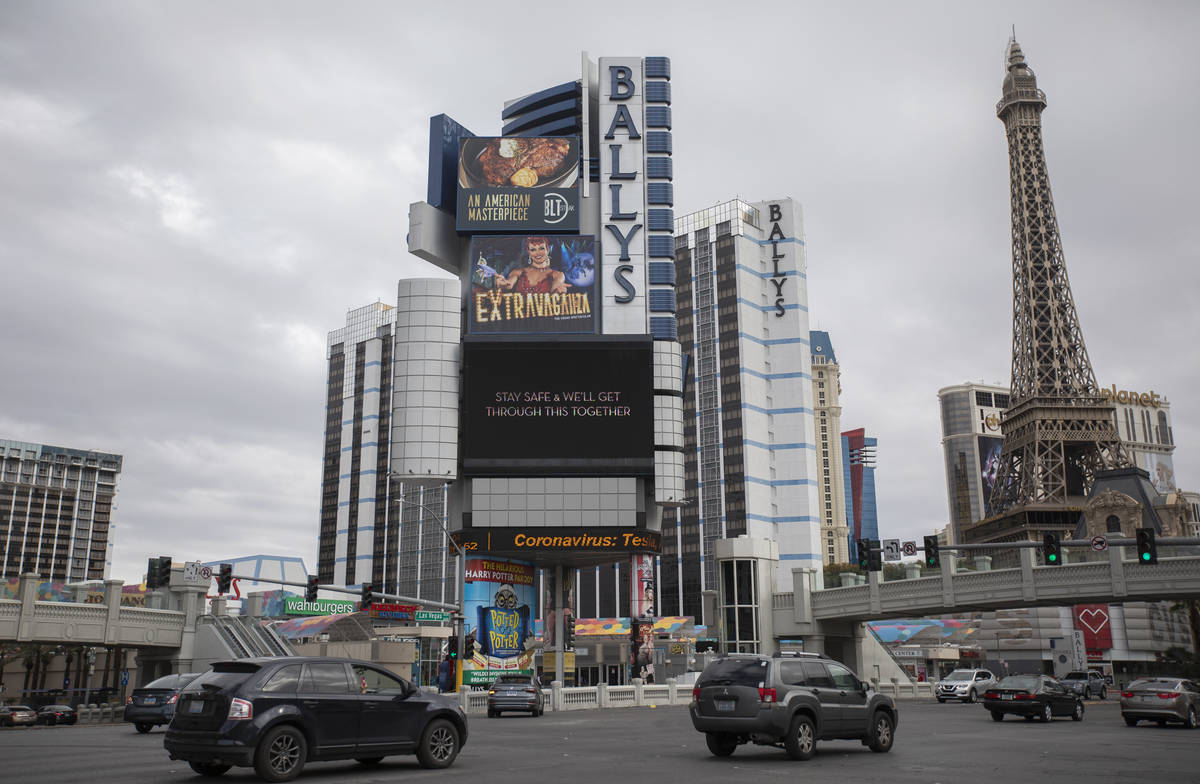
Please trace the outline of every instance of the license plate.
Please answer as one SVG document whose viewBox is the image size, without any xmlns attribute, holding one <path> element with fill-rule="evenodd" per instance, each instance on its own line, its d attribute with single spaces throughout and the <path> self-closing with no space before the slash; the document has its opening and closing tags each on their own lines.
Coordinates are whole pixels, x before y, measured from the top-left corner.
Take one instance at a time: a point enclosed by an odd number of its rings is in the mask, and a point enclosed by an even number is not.
<svg viewBox="0 0 1200 784">
<path fill-rule="evenodd" d="M 718 712 L 732 712 L 735 708 L 735 702 L 731 700 L 715 700 L 715 707 Z"/>
<path fill-rule="evenodd" d="M 148 705 L 152 705 L 156 704 L 157 700 L 155 697 L 146 697 L 143 702 L 143 704 Z"/>
<path fill-rule="evenodd" d="M 1014 699 L 1014 695 L 1010 694 L 1003 694 L 1002 697 L 1003 700 L 1010 700 Z"/>
<path fill-rule="evenodd" d="M 190 714 L 199 714 L 203 712 L 204 705 L 204 701 L 192 701 L 189 703 L 188 712 Z"/>
</svg>

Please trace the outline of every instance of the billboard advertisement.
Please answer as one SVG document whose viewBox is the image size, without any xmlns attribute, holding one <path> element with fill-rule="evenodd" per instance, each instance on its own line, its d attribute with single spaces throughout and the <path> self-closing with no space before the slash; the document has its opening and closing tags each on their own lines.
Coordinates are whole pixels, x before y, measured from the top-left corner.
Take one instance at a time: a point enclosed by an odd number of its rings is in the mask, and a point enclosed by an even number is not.
<svg viewBox="0 0 1200 784">
<path fill-rule="evenodd" d="M 322 599 L 317 599 L 311 602 L 307 601 L 302 596 L 289 595 L 283 598 L 283 613 L 290 616 L 305 616 L 343 614 L 354 613 L 358 608 L 354 601 Z"/>
<path fill-rule="evenodd" d="M 1165 494 L 1178 491 L 1174 476 L 1173 461 L 1172 455 L 1149 453 L 1142 453 L 1141 460 L 1144 468 L 1149 474 L 1155 490 L 1161 494 Z"/>
<path fill-rule="evenodd" d="M 555 341 L 509 339 L 501 341 L 463 340 L 464 389 L 463 402 L 463 473 L 468 476 L 501 476 L 531 474 L 545 476 L 652 475 L 654 467 L 653 447 L 652 342 L 648 336 L 617 339 L 592 338 Z"/>
<path fill-rule="evenodd" d="M 1073 606 L 1074 628 L 1082 633 L 1084 644 L 1087 650 L 1110 650 L 1113 646 L 1112 631 L 1110 621 L 1109 609 L 1107 604 L 1080 604 Z"/>
<path fill-rule="evenodd" d="M 558 333 L 596 333 L 598 325 L 595 268 L 595 238 L 588 236 L 517 235 L 476 237 L 472 240 L 467 324 L 469 334 Z"/>
<path fill-rule="evenodd" d="M 578 192 L 579 166 L 579 140 L 573 137 L 475 137 L 460 140 L 456 225 L 458 232 L 470 233 L 543 231 L 548 232 L 577 232 L 579 228 Z"/>
<path fill-rule="evenodd" d="M 466 637 L 475 643 L 472 657 L 463 657 L 463 684 L 488 685 L 501 674 L 532 674 L 535 641 L 533 611 L 535 595 L 535 570 L 532 563 L 485 558 L 468 558 L 466 564 L 465 614 Z"/>
<path fill-rule="evenodd" d="M 994 511 L 991 500 L 993 489 L 997 480 L 1001 462 L 1003 439 L 992 437 L 978 437 L 978 444 L 982 496 L 984 508 L 984 517 L 989 517 L 993 515 Z"/>
<path fill-rule="evenodd" d="M 631 563 L 630 578 L 631 616 L 641 619 L 652 620 L 656 614 L 656 598 L 654 574 L 654 556 L 645 554 L 632 556 Z"/>
</svg>

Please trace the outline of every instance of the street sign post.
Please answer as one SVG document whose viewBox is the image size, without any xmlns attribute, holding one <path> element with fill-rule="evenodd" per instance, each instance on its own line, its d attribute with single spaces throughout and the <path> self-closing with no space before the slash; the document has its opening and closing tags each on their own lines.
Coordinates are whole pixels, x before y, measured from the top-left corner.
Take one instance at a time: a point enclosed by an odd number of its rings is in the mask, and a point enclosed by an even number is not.
<svg viewBox="0 0 1200 784">
<path fill-rule="evenodd" d="M 917 545 L 915 541 L 904 541 L 902 548 L 903 554 L 906 556 L 912 556 L 916 555 L 917 549 Z"/>
<path fill-rule="evenodd" d="M 884 560 L 889 562 L 901 560 L 901 549 L 900 540 L 896 539 L 890 539 L 881 541 L 881 548 Z"/>
<path fill-rule="evenodd" d="M 451 618 L 451 612 L 447 611 L 440 611 L 420 610 L 415 612 L 414 620 L 418 622 L 448 622 Z"/>
</svg>

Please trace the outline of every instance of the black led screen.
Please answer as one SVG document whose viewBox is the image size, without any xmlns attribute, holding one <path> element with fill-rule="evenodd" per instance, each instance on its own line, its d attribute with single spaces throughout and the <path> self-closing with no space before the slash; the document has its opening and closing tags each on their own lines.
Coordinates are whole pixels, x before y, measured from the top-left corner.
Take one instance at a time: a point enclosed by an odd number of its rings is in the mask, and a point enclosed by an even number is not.
<svg viewBox="0 0 1200 784">
<path fill-rule="evenodd" d="M 556 341 L 466 340 L 463 345 L 464 386 L 463 435 L 463 472 L 468 476 L 652 475 L 653 471 L 653 441 L 652 342 L 648 337 Z"/>
</svg>

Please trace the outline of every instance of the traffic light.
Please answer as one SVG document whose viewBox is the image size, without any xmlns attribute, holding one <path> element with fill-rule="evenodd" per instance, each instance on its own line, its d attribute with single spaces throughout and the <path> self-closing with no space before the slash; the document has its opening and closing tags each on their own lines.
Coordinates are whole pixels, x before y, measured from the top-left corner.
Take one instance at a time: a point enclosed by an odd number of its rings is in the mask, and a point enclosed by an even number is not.
<svg viewBox="0 0 1200 784">
<path fill-rule="evenodd" d="M 152 557 L 148 559 L 145 582 L 147 589 L 152 591 L 159 587 L 158 580 L 158 558 Z"/>
<path fill-rule="evenodd" d="M 1053 533 L 1045 533 L 1043 537 L 1043 556 L 1045 565 L 1061 565 L 1062 559 L 1060 540 L 1058 535 Z"/>
<path fill-rule="evenodd" d="M 371 604 L 375 602 L 376 598 L 374 591 L 374 583 L 363 583 L 361 589 L 360 610 L 364 611 L 369 610 Z"/>
<path fill-rule="evenodd" d="M 573 615 L 569 615 L 564 619 L 565 629 L 565 649 L 574 649 L 575 645 L 575 619 Z"/>
<path fill-rule="evenodd" d="M 305 598 L 306 602 L 315 602 L 317 599 L 319 587 L 319 579 L 317 575 L 308 575 L 305 590 Z"/>
<path fill-rule="evenodd" d="M 161 556 L 157 559 L 156 570 L 156 587 L 163 588 L 169 587 L 171 578 L 172 560 L 170 556 Z"/>
<path fill-rule="evenodd" d="M 475 640 L 473 636 L 467 636 L 464 642 L 465 649 L 464 654 L 465 658 L 469 659 L 473 657 L 475 652 Z"/>
<path fill-rule="evenodd" d="M 1136 539 L 1138 554 L 1138 562 L 1146 564 L 1157 564 L 1158 560 L 1155 530 L 1151 527 L 1141 527 L 1136 530 Z"/>
<path fill-rule="evenodd" d="M 866 572 L 869 568 L 870 564 L 870 552 L 871 548 L 869 539 L 856 539 L 856 548 L 859 568 Z"/>
<path fill-rule="evenodd" d="M 940 566 L 940 557 L 938 536 L 924 536 L 924 562 L 927 567 L 935 568 Z"/>
<path fill-rule="evenodd" d="M 221 563 L 218 568 L 217 585 L 218 594 L 228 593 L 231 589 L 233 576 L 233 568 L 232 564 L 226 563 Z"/>
<path fill-rule="evenodd" d="M 458 651 L 458 642 L 457 637 L 453 636 L 448 639 L 448 654 L 451 660 L 457 660 L 459 652 Z"/>
<path fill-rule="evenodd" d="M 879 540 L 867 540 L 868 548 L 868 570 L 878 572 L 882 570 L 882 552 Z"/>
</svg>

